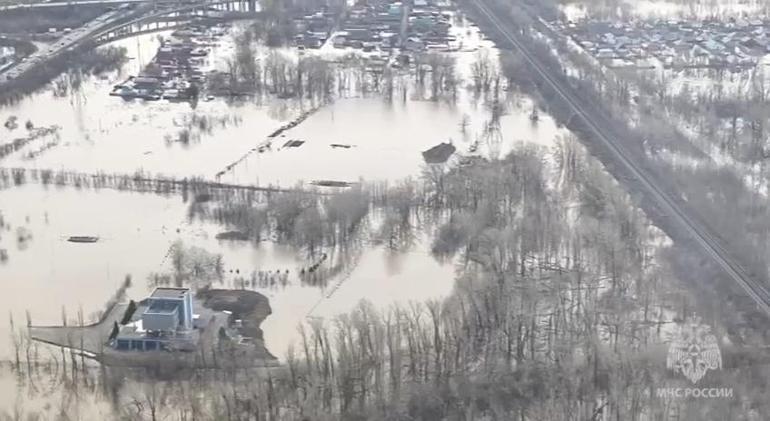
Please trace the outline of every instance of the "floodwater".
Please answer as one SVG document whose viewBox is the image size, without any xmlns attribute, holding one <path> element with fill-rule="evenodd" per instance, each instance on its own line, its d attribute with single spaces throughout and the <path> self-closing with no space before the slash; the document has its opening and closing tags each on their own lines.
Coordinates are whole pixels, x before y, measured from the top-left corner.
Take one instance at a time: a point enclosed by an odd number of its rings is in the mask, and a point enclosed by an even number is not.
<svg viewBox="0 0 770 421">
<path fill-rule="evenodd" d="M 349 272 L 329 279 L 324 288 L 302 284 L 297 277 L 298 269 L 309 265 L 302 255 L 289 247 L 266 242 L 256 245 L 216 240 L 215 235 L 223 228 L 213 223 L 187 220 L 187 206 L 180 197 L 103 190 L 47 189 L 32 184 L 1 191 L 4 227 L 0 247 L 8 249 L 8 261 L 0 265 L 0 277 L 7 287 L 0 297 L 0 307 L 12 313 L 18 327 L 25 325 L 25 312 L 29 312 L 34 325 L 60 324 L 64 308 L 71 323 L 75 323 L 78 311 L 82 311 L 87 321 L 92 320 L 118 288 L 127 273 L 133 276 L 133 285 L 126 293 L 134 299 L 142 299 L 152 288 L 147 276 L 153 273 L 166 273 L 171 270 L 171 263 L 166 257 L 169 247 L 176 241 L 224 256 L 224 280 L 213 287 L 238 288 L 236 271 L 246 276 L 253 271 L 291 271 L 287 286 L 253 288 L 269 297 L 273 312 L 262 325 L 266 342 L 271 352 L 283 360 L 290 345 L 300 341 L 299 325 L 313 318 L 331 318 L 349 311 L 364 298 L 383 310 L 396 303 L 421 302 L 446 296 L 453 287 L 454 265 L 432 259 L 425 241 L 419 241 L 407 252 L 395 252 L 376 246 L 362 248 Z M 0 412 L 9 409 L 25 390 L 16 391 L 12 376 L 0 376 L 0 390 L 9 389 L 0 402 Z M 14 359 L 8 322 L 4 321 L 0 326 L 0 358 L 6 361 Z M 91 244 L 70 243 L 65 239 L 71 235 L 99 235 L 101 241 Z M 18 242 L 16 232 L 20 229 L 29 234 L 24 242 Z M 47 358 L 46 345 L 41 345 L 41 357 Z"/>
<path fill-rule="evenodd" d="M 3 139 L 22 136 L 24 122 L 28 120 L 38 127 L 60 126 L 58 145 L 30 160 L 22 153 L 9 156 L 1 163 L 5 167 L 18 167 L 76 171 L 88 173 L 102 172 L 132 174 L 138 171 L 169 176 L 213 178 L 214 174 L 239 157 L 242 153 L 260 142 L 291 115 L 280 101 L 264 107 L 252 103 L 240 106 L 232 106 L 221 100 L 206 102 L 202 100 L 194 110 L 187 102 L 174 103 L 165 101 L 146 102 L 139 100 L 128 101 L 108 95 L 114 85 L 137 73 L 152 57 L 159 43 L 156 35 L 144 35 L 136 38 L 119 41 L 118 45 L 126 47 L 132 60 L 120 71 L 101 78 L 92 78 L 85 82 L 80 90 L 64 97 L 56 97 L 49 91 L 43 91 L 13 106 L 0 109 L 0 121 L 5 121 L 10 116 L 16 116 L 21 124 L 14 132 L 0 127 Z M 211 130 L 198 130 L 189 124 L 195 116 L 209 116 Z M 186 144 L 178 141 L 181 131 L 191 129 L 191 141 Z"/>
<path fill-rule="evenodd" d="M 291 271 L 287 287 L 254 288 L 270 298 L 273 314 L 263 323 L 269 350 L 282 357 L 290 342 L 297 339 L 296 328 L 306 316 L 329 317 L 347 312 L 362 299 L 369 299 L 379 307 L 410 300 L 420 301 L 443 296 L 452 288 L 453 265 L 440 263 L 430 256 L 426 241 L 417 241 L 414 248 L 402 253 L 389 251 L 379 246 L 363 248 L 350 273 L 331 278 L 325 288 L 302 285 L 297 276 L 299 268 L 308 266 L 308 260 L 288 246 L 264 242 L 256 246 L 246 243 L 216 240 L 215 235 L 224 229 L 214 223 L 188 220 L 187 206 L 179 196 L 164 197 L 157 195 L 106 190 L 46 189 L 31 184 L 4 190 L 1 195 L 4 202 L 15 206 L 3 206 L 2 215 L 5 226 L 0 237 L 0 248 L 8 249 L 8 261 L 0 265 L 0 279 L 16 288 L 0 296 L 0 307 L 12 312 L 18 327 L 26 324 L 25 311 L 29 311 L 34 325 L 60 325 L 64 307 L 71 322 L 81 308 L 86 320 L 92 320 L 118 288 L 128 273 L 133 277 L 133 286 L 126 292 L 130 297 L 140 299 L 152 288 L 147 277 L 153 273 L 165 273 L 171 270 L 171 263 L 166 257 L 169 247 L 176 241 L 224 256 L 224 278 L 221 284 L 215 281 L 214 287 L 236 287 L 236 271 L 247 278 L 252 271 Z M 0 358 L 7 359 L 11 356 L 8 321 L 0 324 Z M 70 235 L 91 235 L 101 237 L 97 243 L 86 244 L 67 242 Z M 19 231 L 27 233 L 24 241 L 17 240 Z"/>
<path fill-rule="evenodd" d="M 129 273 L 134 283 L 127 296 L 141 300 L 151 289 L 147 276 L 170 269 L 166 256 L 175 241 L 223 255 L 225 271 L 222 287 L 236 287 L 235 272 L 245 275 L 257 270 L 291 270 L 287 287 L 255 288 L 269 297 L 273 313 L 262 323 L 268 350 L 282 359 L 291 343 L 299 340 L 298 325 L 314 318 L 330 318 L 348 312 L 364 298 L 379 308 L 443 297 L 452 291 L 455 267 L 451 262 L 439 262 L 430 255 L 428 234 L 422 231 L 409 251 L 394 252 L 373 244 L 361 250 L 348 274 L 331 277 L 326 288 L 303 285 L 294 274 L 308 262 L 292 248 L 264 241 L 258 245 L 215 240 L 215 235 L 225 229 L 213 223 L 188 220 L 188 205 L 180 197 L 105 190 L 90 190 L 29 184 L 0 191 L 0 249 L 7 249 L 8 260 L 0 263 L 0 278 L 4 286 L 0 307 L 13 315 L 17 327 L 25 325 L 27 310 L 34 324 L 61 324 L 63 308 L 72 321 L 81 309 L 87 322 L 99 312 Z M 2 142 L 24 135 L 27 119 L 37 127 L 59 126 L 58 134 L 39 139 L 3 159 L 0 166 L 126 174 L 141 172 L 180 177 L 198 176 L 212 181 L 218 173 L 265 140 L 267 135 L 312 105 L 287 102 L 229 104 L 223 100 L 201 101 L 195 109 L 186 103 L 126 101 L 108 95 L 113 85 L 136 73 L 150 58 L 159 44 L 155 34 L 119 41 L 132 59 L 120 72 L 85 80 L 80 90 L 58 98 L 47 89 L 0 111 L 0 122 L 17 115 L 21 126 L 13 131 L 0 127 Z M 423 165 L 420 152 L 441 142 L 451 141 L 463 153 L 478 141 L 477 155 L 503 155 L 521 140 L 549 146 L 563 131 L 544 113 L 536 124 L 530 121 L 531 99 L 513 94 L 505 101 L 499 127 L 492 136 L 483 132 L 491 113 L 486 104 L 462 88 L 456 103 L 426 101 L 410 96 L 387 102 L 378 97 L 344 98 L 324 107 L 275 142 L 271 151 L 250 155 L 221 177 L 224 182 L 289 186 L 314 179 L 391 181 L 418 176 Z M 30 390 L 16 386 L 13 376 L 0 374 L 0 414 L 10 410 Z M 458 72 L 465 75 L 478 47 L 491 47 L 471 26 L 461 28 L 469 36 L 458 56 Z M 205 115 L 213 118 L 210 130 L 196 132 L 188 144 L 174 141 L 192 119 Z M 0 361 L 12 359 L 9 324 L 0 321 Z M 72 235 L 100 236 L 100 241 L 89 245 L 65 241 Z M 293 139 L 305 141 L 299 148 L 280 148 L 284 142 Z M 89 417 L 107 410 L 94 399 Z M 332 148 L 331 143 L 352 145 L 348 148 Z"/>
<path fill-rule="evenodd" d="M 463 19 L 456 18 L 450 33 L 458 38 L 451 46 L 459 50 L 448 54 L 455 58 L 457 75 L 463 82 L 454 101 L 433 101 L 420 98 L 412 91 L 404 98 L 396 94 L 390 102 L 378 97 L 339 99 L 312 115 L 300 125 L 286 132 L 273 142 L 272 148 L 262 153 L 251 155 L 223 175 L 221 181 L 242 184 L 293 186 L 298 183 L 316 180 L 356 181 L 360 179 L 379 181 L 395 181 L 410 175 L 418 175 L 424 163 L 421 152 L 443 142 L 451 142 L 462 153 L 467 153 L 476 143 L 478 155 L 500 157 L 522 140 L 550 147 L 557 136 L 564 133 L 548 115 L 543 114 L 536 124 L 529 119 L 534 104 L 530 98 L 513 93 L 502 99 L 503 111 L 497 128 L 491 133 L 485 132 L 490 122 L 491 112 L 488 102 L 470 92 L 471 66 L 483 51 L 495 63 L 499 55 L 492 42 L 481 35 L 478 28 Z M 350 53 L 325 46 L 321 50 L 326 56 Z M 304 141 L 300 147 L 282 147 L 290 140 Z M 331 145 L 345 145 L 349 148 L 335 147 Z"/>
<path fill-rule="evenodd" d="M 352 98 L 339 100 L 329 107 L 322 109 L 275 141 L 271 150 L 250 156 L 222 177 L 222 181 L 233 183 L 292 186 L 298 182 L 325 179 L 356 182 L 361 178 L 372 181 L 397 180 L 409 175 L 418 175 L 424 164 L 421 152 L 443 142 L 452 142 L 459 152 L 466 153 L 476 141 L 482 154 L 502 156 L 518 142 L 529 141 L 549 147 L 559 131 L 552 119 L 546 117 L 534 124 L 529 119 L 531 101 L 524 100 L 500 119 L 500 138 L 483 135 L 483 130 L 488 121 L 489 112 L 482 103 L 472 107 L 469 102 L 466 107 L 431 101 L 413 101 L 388 103 L 379 98 Z M 282 147 L 288 140 L 300 140 L 306 142 L 298 147 Z M 336 144 L 351 146 L 347 148 L 332 147 Z M 463 119 L 468 123 L 463 132 Z"/>
</svg>

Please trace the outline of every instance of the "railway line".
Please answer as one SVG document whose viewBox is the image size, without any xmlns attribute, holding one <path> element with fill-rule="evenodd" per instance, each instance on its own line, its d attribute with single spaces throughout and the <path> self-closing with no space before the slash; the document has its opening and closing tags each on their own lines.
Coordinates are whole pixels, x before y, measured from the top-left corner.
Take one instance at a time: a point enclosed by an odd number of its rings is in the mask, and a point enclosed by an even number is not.
<svg viewBox="0 0 770 421">
<path fill-rule="evenodd" d="M 636 163 L 622 143 L 613 140 L 612 130 L 598 118 L 585 110 L 585 106 L 574 92 L 570 86 L 553 76 L 532 52 L 526 44 L 501 23 L 500 18 L 482 2 L 478 0 L 469 1 L 480 13 L 521 55 L 524 59 L 543 79 L 569 107 L 576 117 L 580 118 L 613 159 L 626 170 L 628 174 L 637 179 L 641 187 L 660 209 L 687 233 L 691 238 L 725 273 L 733 281 L 751 298 L 765 315 L 770 316 L 770 293 L 766 287 L 748 274 L 742 266 L 738 263 L 705 226 L 687 213 L 664 189 L 660 188 L 646 170 Z"/>
</svg>

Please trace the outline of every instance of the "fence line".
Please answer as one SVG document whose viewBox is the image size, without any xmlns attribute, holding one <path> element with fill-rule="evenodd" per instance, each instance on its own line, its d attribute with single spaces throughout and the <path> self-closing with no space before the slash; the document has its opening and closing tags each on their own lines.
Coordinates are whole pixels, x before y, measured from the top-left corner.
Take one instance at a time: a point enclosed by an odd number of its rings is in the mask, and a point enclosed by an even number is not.
<svg viewBox="0 0 770 421">
<path fill-rule="evenodd" d="M 80 189 L 113 189 L 123 191 L 143 192 L 165 195 L 180 194 L 186 197 L 191 194 L 197 197 L 207 194 L 209 199 L 223 199 L 241 197 L 257 199 L 256 194 L 264 193 L 268 194 L 273 193 L 296 192 L 298 188 L 286 189 L 270 186 L 243 185 L 209 181 L 199 178 L 186 178 L 178 179 L 173 177 L 153 176 L 143 173 L 137 173 L 132 175 L 100 172 L 93 174 L 64 170 L 57 171 L 46 169 L 14 168 L 0 168 L 0 189 L 23 185 L 29 183 L 38 183 L 47 186 L 71 186 Z M 321 195 L 329 194 L 315 189 L 309 189 L 304 192 Z"/>
</svg>

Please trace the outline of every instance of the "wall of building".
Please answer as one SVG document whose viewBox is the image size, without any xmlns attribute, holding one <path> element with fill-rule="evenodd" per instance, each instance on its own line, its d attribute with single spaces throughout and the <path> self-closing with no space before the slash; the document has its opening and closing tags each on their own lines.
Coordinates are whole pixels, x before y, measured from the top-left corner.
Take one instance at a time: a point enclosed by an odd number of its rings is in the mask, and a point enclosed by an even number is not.
<svg viewBox="0 0 770 421">
<path fill-rule="evenodd" d="M 183 299 L 163 298 L 150 298 L 150 307 L 153 303 L 178 304 L 178 326 L 188 329 L 192 329 L 192 317 L 193 313 L 192 302 L 192 295 L 188 293 L 185 294 Z"/>
<path fill-rule="evenodd" d="M 183 306 L 179 306 L 175 311 L 167 313 L 149 313 L 145 312 L 142 316 L 142 326 L 144 330 L 157 331 L 175 331 L 179 325 L 180 319 L 178 310 Z"/>
<path fill-rule="evenodd" d="M 188 330 L 193 328 L 193 314 L 192 294 L 189 292 L 187 292 L 184 297 L 184 311 L 185 313 L 183 318 L 180 322 L 183 327 Z"/>
<path fill-rule="evenodd" d="M 153 339 L 126 339 L 118 338 L 115 343 L 115 349 L 122 351 L 156 351 L 166 349 L 165 342 Z"/>
</svg>

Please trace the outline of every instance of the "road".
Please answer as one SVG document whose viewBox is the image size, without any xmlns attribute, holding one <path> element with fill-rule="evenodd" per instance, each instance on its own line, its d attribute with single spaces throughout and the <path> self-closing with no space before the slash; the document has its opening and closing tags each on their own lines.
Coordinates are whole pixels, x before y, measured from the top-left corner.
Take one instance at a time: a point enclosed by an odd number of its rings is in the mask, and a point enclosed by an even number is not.
<svg viewBox="0 0 770 421">
<path fill-rule="evenodd" d="M 121 10 L 115 10 L 102 15 L 82 26 L 74 29 L 67 33 L 57 40 L 55 44 L 50 44 L 38 49 L 35 53 L 25 58 L 19 63 L 11 67 L 0 73 L 0 85 L 7 81 L 15 79 L 24 73 L 50 59 L 57 56 L 68 49 L 72 49 L 80 43 L 89 38 L 95 33 L 102 29 L 110 26 L 120 19 L 126 16 L 127 11 Z"/>
<path fill-rule="evenodd" d="M 5 11 L 21 9 L 34 9 L 43 8 L 66 7 L 88 5 L 114 5 L 118 6 L 127 4 L 144 3 L 172 3 L 179 2 L 176 0 L 76 0 L 72 1 L 63 1 L 41 2 L 25 4 L 26 3 L 20 3 L 9 5 L 0 6 L 0 12 Z"/>
<path fill-rule="evenodd" d="M 607 124 L 603 124 L 600 118 L 586 112 L 585 101 L 580 99 L 574 92 L 572 87 L 550 74 L 548 70 L 532 53 L 527 45 L 515 36 L 486 5 L 477 0 L 471 0 L 477 9 L 522 56 L 532 69 L 541 75 L 544 80 L 585 124 L 616 162 L 622 166 L 629 174 L 636 178 L 647 195 L 664 214 L 688 233 L 691 238 L 725 273 L 733 281 L 738 284 L 755 303 L 761 311 L 770 317 L 770 292 L 757 281 L 751 278 L 746 272 L 719 243 L 705 226 L 687 214 L 669 194 L 655 184 L 651 176 L 635 161 L 622 143 L 614 140 Z"/>
</svg>

